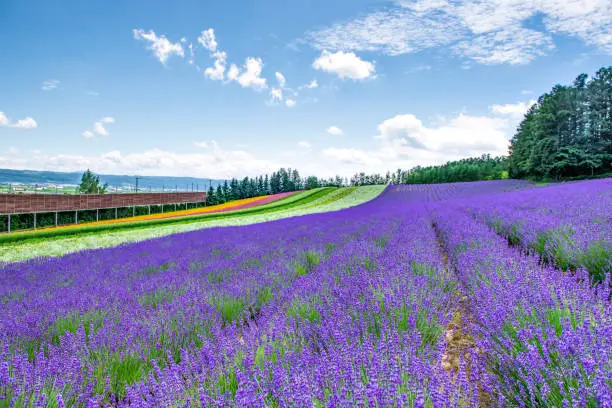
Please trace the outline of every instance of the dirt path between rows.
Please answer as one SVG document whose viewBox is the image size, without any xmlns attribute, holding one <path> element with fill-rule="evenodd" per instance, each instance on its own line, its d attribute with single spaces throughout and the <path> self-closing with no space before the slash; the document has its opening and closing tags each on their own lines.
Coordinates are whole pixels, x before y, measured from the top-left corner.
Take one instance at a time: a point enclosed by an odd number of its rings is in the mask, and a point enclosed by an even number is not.
<svg viewBox="0 0 612 408">
<path fill-rule="evenodd" d="M 436 224 L 431 223 L 436 235 L 437 243 L 445 264 L 446 271 L 453 275 L 460 284 L 456 290 L 456 294 L 457 304 L 451 321 L 446 328 L 445 335 L 446 348 L 441 363 L 442 368 L 446 371 L 452 374 L 453 382 L 455 382 L 462 368 L 461 359 L 465 359 L 464 369 L 466 378 L 471 381 L 473 359 L 473 355 L 482 353 L 476 347 L 473 334 L 470 327 L 474 325 L 475 319 L 474 315 L 470 310 L 470 299 L 465 293 L 465 288 L 456 270 L 449 261 L 448 253 L 443 243 L 440 235 L 440 231 Z M 479 380 L 475 380 L 477 381 L 479 407 L 484 408 L 490 408 L 495 406 L 492 395 L 486 391 Z"/>
</svg>

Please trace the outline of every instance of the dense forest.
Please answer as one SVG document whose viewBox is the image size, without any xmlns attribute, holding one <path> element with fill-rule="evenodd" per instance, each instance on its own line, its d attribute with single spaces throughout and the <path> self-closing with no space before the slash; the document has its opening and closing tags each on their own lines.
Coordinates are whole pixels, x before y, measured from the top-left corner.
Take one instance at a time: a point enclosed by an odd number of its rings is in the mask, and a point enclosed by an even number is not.
<svg viewBox="0 0 612 408">
<path fill-rule="evenodd" d="M 550 92 L 540 96 L 535 104 L 528 111 L 511 141 L 509 164 L 510 176 L 514 178 L 546 178 L 557 179 L 580 176 L 591 176 L 610 172 L 612 167 L 612 67 L 600 68 L 590 80 L 586 74 L 579 74 L 571 86 L 555 85 Z"/>
<path fill-rule="evenodd" d="M 423 167 L 418 166 L 408 171 L 402 172 L 399 182 L 403 184 L 428 184 L 437 183 L 503 179 L 508 177 L 506 158 L 502 157 L 492 157 L 489 155 L 485 155 L 475 158 L 469 158 L 456 161 L 450 161 L 443 165 Z"/>
<path fill-rule="evenodd" d="M 470 158 L 454 161 L 450 161 L 442 165 L 428 166 L 424 167 L 418 166 L 408 170 L 398 169 L 395 173 L 388 172 L 383 176 L 379 174 L 375 174 L 367 175 L 363 172 L 354 175 L 350 180 L 350 185 L 356 186 L 382 184 L 426 184 L 469 181 L 502 179 L 508 177 L 507 164 L 507 159 L 504 157 L 495 157 L 485 154 L 480 157 Z"/>
</svg>

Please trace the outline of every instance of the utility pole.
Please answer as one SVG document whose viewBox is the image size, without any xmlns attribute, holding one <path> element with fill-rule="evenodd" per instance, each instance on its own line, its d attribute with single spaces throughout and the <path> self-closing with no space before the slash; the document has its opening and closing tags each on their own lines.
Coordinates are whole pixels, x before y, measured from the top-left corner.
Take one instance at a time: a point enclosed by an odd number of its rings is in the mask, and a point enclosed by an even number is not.
<svg viewBox="0 0 612 408">
<path fill-rule="evenodd" d="M 139 180 L 143 178 L 140 176 L 135 176 L 135 192 L 138 193 L 138 188 Z"/>
</svg>

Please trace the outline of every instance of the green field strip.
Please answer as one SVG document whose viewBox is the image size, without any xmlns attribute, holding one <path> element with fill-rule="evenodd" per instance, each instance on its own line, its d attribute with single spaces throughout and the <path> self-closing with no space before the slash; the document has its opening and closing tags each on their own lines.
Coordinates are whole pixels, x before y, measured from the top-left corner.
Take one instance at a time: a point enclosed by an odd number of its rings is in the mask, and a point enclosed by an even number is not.
<svg viewBox="0 0 612 408">
<path fill-rule="evenodd" d="M 336 211 L 364 203 L 375 198 L 384 190 L 385 186 L 365 186 L 354 188 L 331 188 L 299 193 L 277 202 L 270 203 L 264 206 L 269 210 L 263 212 L 263 207 L 252 207 L 259 209 L 257 213 L 245 214 L 237 210 L 232 217 L 227 211 L 224 217 L 218 217 L 214 219 L 198 219 L 194 221 L 127 229 L 114 230 L 68 236 L 33 239 L 5 244 L 0 244 L 0 262 L 16 262 L 38 257 L 59 256 L 82 250 L 116 246 L 122 244 L 156 238 L 178 233 L 213 227 L 238 226 L 278 220 L 291 217 L 326 212 Z M 326 192 L 313 194 L 322 190 Z"/>
<path fill-rule="evenodd" d="M 170 224 L 191 223 L 198 221 L 208 220 L 260 213 L 264 211 L 284 209 L 310 202 L 333 191 L 333 188 L 321 188 L 298 193 L 270 203 L 249 208 L 230 211 L 192 215 L 181 217 L 159 219 L 127 222 L 121 222 L 112 224 L 77 226 L 66 228 L 35 231 L 27 231 L 0 235 L 0 245 L 7 243 L 31 240 L 36 240 L 86 234 L 96 234 L 109 231 L 115 231 L 126 229 L 130 230 Z"/>
</svg>

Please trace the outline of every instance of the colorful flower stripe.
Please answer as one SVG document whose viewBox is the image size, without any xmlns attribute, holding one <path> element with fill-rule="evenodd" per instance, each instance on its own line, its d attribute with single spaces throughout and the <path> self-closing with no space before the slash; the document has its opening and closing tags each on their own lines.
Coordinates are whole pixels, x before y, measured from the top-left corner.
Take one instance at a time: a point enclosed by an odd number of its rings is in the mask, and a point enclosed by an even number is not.
<svg viewBox="0 0 612 408">
<path fill-rule="evenodd" d="M 377 197 L 384 190 L 386 186 L 361 186 L 348 195 L 330 203 L 314 207 L 309 206 L 313 203 L 326 200 L 327 194 L 312 200 L 301 201 L 311 195 L 311 191 L 300 192 L 281 201 L 258 206 L 262 210 L 254 214 L 245 214 L 235 217 L 229 212 L 226 217 L 211 219 L 195 219 L 188 222 L 163 225 L 146 226 L 136 229 L 127 229 L 75 236 L 49 238 L 44 240 L 8 243 L 0 246 L 0 262 L 13 262 L 40 257 L 53 256 L 59 256 L 82 250 L 116 246 L 124 243 L 141 241 L 173 234 L 207 228 L 237 226 L 242 226 L 321 212 L 336 211 L 365 203 Z"/>
<path fill-rule="evenodd" d="M 93 222 L 77 224 L 78 226 L 93 225 L 100 225 L 161 219 L 173 218 L 189 216 L 212 213 L 231 211 L 249 208 L 270 203 L 296 193 L 297 192 L 288 192 L 271 195 L 261 196 L 233 201 L 223 204 L 192 209 L 146 215 Z M 77 227 L 77 225 L 67 225 L 63 226 L 45 228 L 45 230 L 50 229 L 70 228 Z"/>
</svg>

